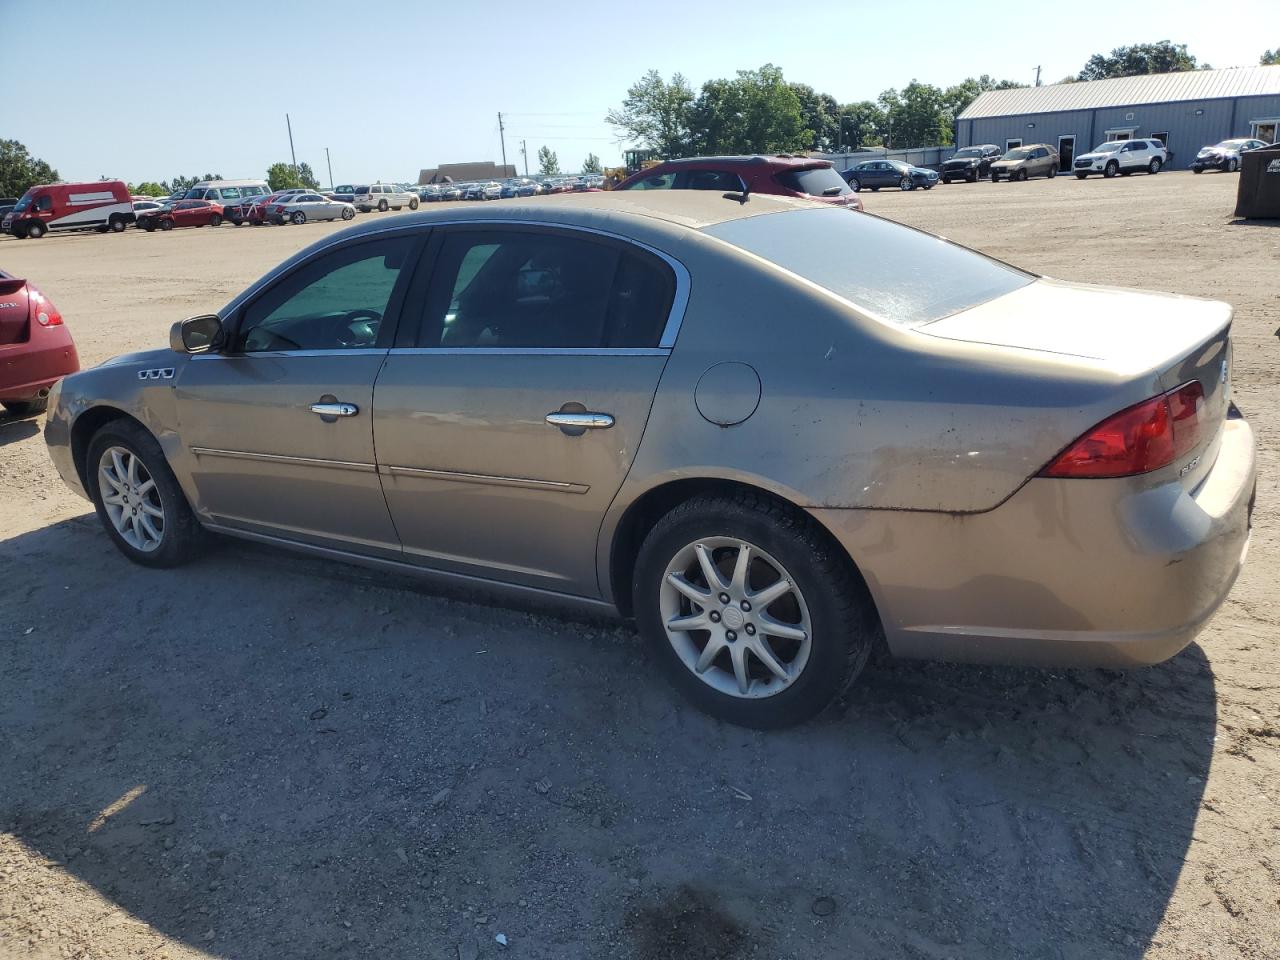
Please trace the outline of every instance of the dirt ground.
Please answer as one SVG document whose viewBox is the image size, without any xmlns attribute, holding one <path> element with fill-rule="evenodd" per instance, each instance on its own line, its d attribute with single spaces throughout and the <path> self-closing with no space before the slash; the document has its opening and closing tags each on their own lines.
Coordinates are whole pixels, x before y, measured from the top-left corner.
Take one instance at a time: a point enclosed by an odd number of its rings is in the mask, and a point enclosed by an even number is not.
<svg viewBox="0 0 1280 960">
<path fill-rule="evenodd" d="M 0 419 L 0 957 L 173 958 L 634 958 L 640 960 L 1005 957 L 1014 960 L 1280 957 L 1280 541 L 1280 387 L 1274 331 L 1280 318 L 1280 228 L 1231 222 L 1235 177 L 1165 173 L 1152 178 L 966 185 L 866 194 L 867 209 L 932 230 L 1051 276 L 1212 296 L 1235 304 L 1235 398 L 1258 432 L 1261 471 L 1250 561 L 1230 598 L 1197 643 L 1166 664 L 1137 672 L 1031 671 L 903 663 L 876 664 L 862 677 L 845 714 L 781 733 L 754 733 L 715 723 L 684 705 L 649 665 L 631 628 L 500 607 L 375 573 L 231 542 L 183 570 L 157 573 L 127 564 L 47 462 L 37 420 Z M 170 321 L 217 307 L 268 267 L 334 227 L 310 225 L 0 241 L 0 267 L 36 281 L 64 311 L 87 366 L 124 351 L 165 344 Z"/>
</svg>

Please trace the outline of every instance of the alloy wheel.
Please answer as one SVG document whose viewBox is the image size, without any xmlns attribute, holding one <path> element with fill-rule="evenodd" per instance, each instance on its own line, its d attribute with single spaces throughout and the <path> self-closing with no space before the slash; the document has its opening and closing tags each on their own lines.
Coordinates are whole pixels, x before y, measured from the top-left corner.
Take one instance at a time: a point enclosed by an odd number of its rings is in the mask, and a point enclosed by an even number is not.
<svg viewBox="0 0 1280 960">
<path fill-rule="evenodd" d="M 783 565 L 759 547 L 737 538 L 711 537 L 690 543 L 676 553 L 664 572 L 659 599 L 661 617 L 670 644 L 685 667 L 712 689 L 735 698 L 758 699 L 773 696 L 788 688 L 803 673 L 812 649 L 812 630 L 809 610 L 799 587 Z"/>
<path fill-rule="evenodd" d="M 99 488 L 103 504 L 109 519 L 116 531 L 125 542 L 141 552 L 151 552 L 159 548 L 164 538 L 165 523 L 163 506 L 155 480 L 139 457 L 132 451 L 122 446 L 112 446 L 103 452 L 98 465 Z"/>
</svg>

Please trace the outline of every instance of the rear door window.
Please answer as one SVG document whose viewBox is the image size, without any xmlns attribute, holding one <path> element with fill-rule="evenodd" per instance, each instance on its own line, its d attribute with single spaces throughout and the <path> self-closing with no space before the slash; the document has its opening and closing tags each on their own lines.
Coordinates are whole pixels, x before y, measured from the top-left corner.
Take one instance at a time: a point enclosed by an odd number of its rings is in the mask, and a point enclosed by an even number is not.
<svg viewBox="0 0 1280 960">
<path fill-rule="evenodd" d="M 693 170 L 683 174 L 681 178 L 677 178 L 676 186 L 680 189 L 731 191 L 741 191 L 743 187 L 742 180 L 737 174 L 723 170 Z"/>
<path fill-rule="evenodd" d="M 558 231 L 512 230 L 454 230 L 447 233 L 440 246 L 420 326 L 419 347 L 572 349 L 657 347 L 670 312 L 674 291 L 674 276 L 667 265 L 652 255 L 625 245 Z"/>
<path fill-rule="evenodd" d="M 654 189 L 672 189 L 677 175 L 673 172 L 649 176 L 645 176 L 628 186 L 627 189 L 647 190 Z"/>
</svg>

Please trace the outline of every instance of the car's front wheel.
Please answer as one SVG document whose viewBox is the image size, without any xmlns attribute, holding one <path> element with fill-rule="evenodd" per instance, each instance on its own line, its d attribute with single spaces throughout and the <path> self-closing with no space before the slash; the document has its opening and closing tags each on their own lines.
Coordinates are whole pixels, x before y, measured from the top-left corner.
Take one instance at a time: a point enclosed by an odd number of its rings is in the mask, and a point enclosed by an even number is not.
<svg viewBox="0 0 1280 960">
<path fill-rule="evenodd" d="M 900 190 L 907 191 L 913 190 L 915 185 L 914 182 L 910 176 L 903 176 L 899 183 Z"/>
<path fill-rule="evenodd" d="M 1116 176 L 1119 171 L 1119 167 L 1116 161 L 1109 161 L 1104 168 L 1103 174 L 1105 178 L 1112 178 Z"/>
<path fill-rule="evenodd" d="M 732 496 L 701 495 L 677 507 L 659 521 L 644 540 L 636 566 L 632 595 L 636 618 L 655 655 L 680 690 L 701 709 L 725 721 L 756 728 L 776 728 L 802 722 L 825 710 L 840 696 L 865 664 L 879 629 L 869 592 L 827 534 L 802 512 L 761 496 L 744 493 Z"/>
<path fill-rule="evenodd" d="M 140 425 L 122 420 L 108 423 L 95 434 L 89 445 L 85 471 L 88 491 L 101 521 L 108 534 L 125 556 L 136 563 L 154 567 L 175 567 L 192 558 L 200 548 L 204 534 L 156 440 Z"/>
<path fill-rule="evenodd" d="M 1026 168 L 1022 168 L 1017 172 L 1016 177 L 1017 180 L 1023 182 L 1027 181 L 1029 175 Z"/>
<path fill-rule="evenodd" d="M 1227 172 L 1233 173 L 1238 171 L 1240 163 L 1238 159 L 1233 158 L 1228 161 L 1227 168 Z"/>
</svg>

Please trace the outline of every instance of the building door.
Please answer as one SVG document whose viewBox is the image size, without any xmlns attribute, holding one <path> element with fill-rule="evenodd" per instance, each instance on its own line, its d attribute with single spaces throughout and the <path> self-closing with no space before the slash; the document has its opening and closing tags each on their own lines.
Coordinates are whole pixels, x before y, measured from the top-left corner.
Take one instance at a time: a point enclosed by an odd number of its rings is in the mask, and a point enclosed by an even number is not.
<svg viewBox="0 0 1280 960">
<path fill-rule="evenodd" d="M 1071 171 L 1074 154 L 1075 136 L 1059 136 L 1058 141 L 1059 167 L 1059 171 Z"/>
<path fill-rule="evenodd" d="M 1254 121 L 1251 124 L 1253 130 L 1253 136 L 1269 144 L 1277 142 L 1280 131 L 1280 120 L 1274 119 Z"/>
</svg>

